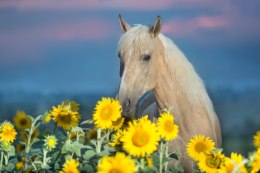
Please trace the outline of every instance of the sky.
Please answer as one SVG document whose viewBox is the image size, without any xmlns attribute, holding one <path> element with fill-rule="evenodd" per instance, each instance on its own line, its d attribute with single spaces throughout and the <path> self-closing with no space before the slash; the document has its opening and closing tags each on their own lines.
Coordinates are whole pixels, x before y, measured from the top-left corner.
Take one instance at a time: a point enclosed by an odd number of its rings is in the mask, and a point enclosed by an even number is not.
<svg viewBox="0 0 260 173">
<path fill-rule="evenodd" d="M 0 0 L 0 91 L 29 91 L 52 92 L 105 92 L 109 93 L 116 92 L 120 83 L 119 72 L 119 60 L 117 56 L 117 43 L 122 33 L 118 21 L 118 17 L 120 13 L 129 24 L 137 24 L 152 25 L 159 14 L 163 18 L 162 33 L 171 38 L 174 42 L 184 53 L 194 66 L 208 88 L 215 88 L 227 87 L 237 89 L 245 89 L 253 87 L 260 87 L 260 0 L 221 0 L 215 1 L 203 0 L 87 0 Z"/>
</svg>

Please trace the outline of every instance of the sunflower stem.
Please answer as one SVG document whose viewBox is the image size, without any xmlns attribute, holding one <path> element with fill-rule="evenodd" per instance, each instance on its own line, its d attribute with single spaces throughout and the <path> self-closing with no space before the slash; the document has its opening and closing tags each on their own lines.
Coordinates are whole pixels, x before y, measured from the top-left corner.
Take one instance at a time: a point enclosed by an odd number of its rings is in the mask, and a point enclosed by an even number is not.
<svg viewBox="0 0 260 173">
<path fill-rule="evenodd" d="M 99 153 L 101 152 L 102 139 L 101 138 L 101 132 L 102 132 L 100 128 L 98 128 L 97 133 L 97 145 L 96 152 Z"/>
<path fill-rule="evenodd" d="M 160 143 L 160 149 L 159 153 L 160 151 L 159 155 L 160 153 L 159 161 L 160 165 L 159 166 L 159 173 L 163 173 L 163 159 L 164 149 L 164 145 L 162 141 Z"/>
<path fill-rule="evenodd" d="M 2 150 L 1 154 L 0 165 L 0 171 L 2 171 L 2 166 L 4 153 Z"/>
<path fill-rule="evenodd" d="M 169 143 L 170 142 L 166 141 L 165 148 L 165 155 L 168 159 L 169 156 L 168 153 Z M 168 161 L 166 161 L 165 164 L 165 172 L 167 172 L 168 165 Z"/>
<path fill-rule="evenodd" d="M 46 169 L 45 168 L 47 164 L 46 160 L 47 156 L 47 150 L 45 149 L 43 149 L 43 160 L 42 169 Z"/>
<path fill-rule="evenodd" d="M 4 165 L 7 166 L 8 164 L 8 160 L 9 160 L 8 156 L 8 152 L 7 155 L 4 155 Z"/>
<path fill-rule="evenodd" d="M 26 147 L 26 150 L 25 150 L 27 154 L 29 153 L 30 149 L 31 138 L 33 131 L 34 125 L 33 127 L 34 123 L 30 129 L 28 136 Z"/>
</svg>

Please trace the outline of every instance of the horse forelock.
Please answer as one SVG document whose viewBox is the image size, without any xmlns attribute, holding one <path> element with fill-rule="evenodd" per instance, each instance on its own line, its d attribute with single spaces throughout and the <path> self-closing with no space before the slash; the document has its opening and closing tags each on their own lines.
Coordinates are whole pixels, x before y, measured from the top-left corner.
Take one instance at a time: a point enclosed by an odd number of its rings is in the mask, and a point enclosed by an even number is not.
<svg viewBox="0 0 260 173">
<path fill-rule="evenodd" d="M 150 37 L 149 32 L 149 28 L 146 26 L 141 25 L 137 24 L 124 34 L 123 33 L 118 43 L 118 51 L 126 52 L 124 51 L 128 50 L 130 52 L 136 51 L 134 52 L 140 52 L 142 49 L 142 43 L 146 41 L 148 42 L 148 40 Z M 135 47 L 135 50 L 131 50 L 131 49 Z"/>
</svg>

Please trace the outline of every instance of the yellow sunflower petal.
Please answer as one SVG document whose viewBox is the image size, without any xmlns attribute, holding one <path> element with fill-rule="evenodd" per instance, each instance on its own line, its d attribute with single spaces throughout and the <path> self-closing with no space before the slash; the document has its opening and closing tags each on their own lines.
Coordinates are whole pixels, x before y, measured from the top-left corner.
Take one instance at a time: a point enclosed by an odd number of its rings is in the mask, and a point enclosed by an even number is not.
<svg viewBox="0 0 260 173">
<path fill-rule="evenodd" d="M 113 140 L 108 144 L 113 147 L 120 146 L 122 144 L 121 139 L 123 135 L 124 131 L 123 133 L 123 130 L 118 130 L 113 136 Z"/>
<path fill-rule="evenodd" d="M 27 114 L 26 113 L 22 111 L 18 111 L 13 119 L 14 123 L 17 129 L 18 128 L 20 130 L 24 130 L 31 127 L 31 121 Z"/>
<path fill-rule="evenodd" d="M 46 148 L 46 149 L 51 150 L 55 148 L 57 144 L 57 140 L 55 136 L 53 135 L 50 135 L 46 136 L 46 137 L 44 141 L 45 142 L 44 145 Z"/>
<path fill-rule="evenodd" d="M 251 172 L 249 173 L 258 173 L 260 170 L 260 149 L 259 149 L 255 152 L 253 161 L 251 165 Z"/>
<path fill-rule="evenodd" d="M 123 153 L 118 152 L 115 156 L 104 156 L 100 161 L 97 167 L 97 173 L 132 173 L 136 172 L 137 169 L 135 163 L 132 159 L 128 157 Z"/>
<path fill-rule="evenodd" d="M 73 108 L 70 102 L 64 102 L 60 105 L 58 105 L 58 107 L 53 106 L 52 110 L 49 115 L 52 116 L 53 120 L 58 124 L 56 125 L 65 129 L 65 130 L 69 130 L 72 128 L 77 126 L 81 117 L 77 110 L 76 108 Z"/>
<path fill-rule="evenodd" d="M 58 173 L 79 173 L 79 171 L 77 167 L 79 166 L 79 162 L 75 161 L 77 160 L 72 159 L 71 160 L 67 160 L 63 166 L 63 169 Z"/>
<path fill-rule="evenodd" d="M 179 130 L 177 125 L 174 123 L 174 119 L 173 115 L 172 115 L 168 113 L 162 113 L 158 119 L 157 126 L 158 132 L 160 135 L 162 139 L 163 137 L 166 141 L 170 141 L 176 138 L 178 134 Z"/>
<path fill-rule="evenodd" d="M 195 135 L 189 142 L 187 145 L 187 152 L 188 154 L 193 160 L 198 161 L 200 157 L 201 154 L 203 153 L 213 151 L 211 150 L 215 149 L 215 143 L 210 139 L 209 138 L 202 135 Z"/>
<path fill-rule="evenodd" d="M 232 152 L 230 158 L 226 157 L 225 162 L 225 166 L 223 168 L 225 173 L 231 173 L 235 171 L 233 170 L 239 170 L 240 173 L 247 173 L 247 171 L 245 167 L 245 161 L 243 164 L 243 158 L 241 154 L 239 154 Z"/>
<path fill-rule="evenodd" d="M 118 100 L 117 100 L 110 98 L 102 98 L 97 104 L 95 108 L 95 111 L 93 115 L 93 119 L 96 126 L 97 127 L 101 129 L 113 129 L 112 124 L 114 122 L 118 120 L 121 116 L 121 106 Z"/>
<path fill-rule="evenodd" d="M 157 132 L 156 125 L 149 120 L 147 115 L 138 121 L 134 121 L 129 123 L 129 127 L 125 130 L 124 134 L 121 140 L 123 144 L 123 148 L 131 155 L 138 157 L 143 157 L 146 155 L 152 154 L 153 152 L 157 150 L 158 143 L 159 139 L 159 135 Z"/>
<path fill-rule="evenodd" d="M 201 154 L 199 159 L 198 166 L 201 171 L 208 173 L 212 173 L 223 172 L 223 168 L 225 163 L 225 156 L 220 152 L 215 152 L 217 153 L 212 152 L 209 152 Z"/>
<path fill-rule="evenodd" d="M 5 121 L 1 124 L 0 129 L 0 141 L 4 141 L 13 142 L 15 140 L 17 133 L 14 128 L 13 124 L 7 121 Z"/>
<path fill-rule="evenodd" d="M 258 131 L 257 131 L 253 138 L 254 138 L 253 143 L 254 141 L 254 146 L 258 149 L 260 149 L 260 130 Z"/>
</svg>

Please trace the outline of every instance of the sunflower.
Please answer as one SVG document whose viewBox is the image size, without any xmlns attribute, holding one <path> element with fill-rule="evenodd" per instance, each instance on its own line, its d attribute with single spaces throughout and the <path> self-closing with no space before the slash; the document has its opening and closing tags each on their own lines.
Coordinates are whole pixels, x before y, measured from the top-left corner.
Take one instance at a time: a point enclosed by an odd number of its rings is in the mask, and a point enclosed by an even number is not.
<svg viewBox="0 0 260 173">
<path fill-rule="evenodd" d="M 7 150 L 10 146 L 10 142 L 8 141 L 3 140 L 2 142 L 1 140 L 1 145 L 4 150 Z"/>
<path fill-rule="evenodd" d="M 158 143 L 159 139 L 159 134 L 158 134 L 156 129 L 156 125 L 149 120 L 147 115 L 146 115 L 137 122 L 137 121 L 130 122 L 128 127 L 124 133 L 122 138 L 121 139 L 123 146 L 124 150 L 128 152 L 131 155 L 138 157 L 142 157 L 146 155 L 148 155 L 154 152 L 157 148 Z"/>
<path fill-rule="evenodd" d="M 13 124 L 9 123 L 11 122 L 5 121 L 1 124 L 0 129 L 0 141 L 5 141 L 12 142 L 14 141 L 17 134 L 17 133 L 14 128 Z"/>
<path fill-rule="evenodd" d="M 79 166 L 79 162 L 75 161 L 77 160 L 72 159 L 70 160 L 66 160 L 65 165 L 64 163 L 63 168 L 60 172 L 59 170 L 59 173 L 80 173 L 77 167 Z"/>
<path fill-rule="evenodd" d="M 105 156 L 100 160 L 98 165 L 97 168 L 97 173 L 134 173 L 137 169 L 136 164 L 135 166 L 135 161 L 128 157 L 123 153 L 117 152 L 115 156 Z"/>
<path fill-rule="evenodd" d="M 15 147 L 16 148 L 16 152 L 19 153 L 20 153 L 25 149 L 25 145 L 23 144 L 17 143 Z"/>
<path fill-rule="evenodd" d="M 18 128 L 20 130 L 24 130 L 31 127 L 31 120 L 26 113 L 22 111 L 18 111 L 13 119 L 14 123 L 17 129 Z"/>
<path fill-rule="evenodd" d="M 16 165 L 16 169 L 21 172 L 25 171 L 24 170 L 24 163 L 22 162 L 17 162 Z"/>
<path fill-rule="evenodd" d="M 79 121 L 81 118 L 80 113 L 79 115 L 78 111 L 74 111 L 76 110 L 75 105 L 73 108 L 73 104 L 72 104 L 69 102 L 64 102 L 60 105 L 58 105 L 58 107 L 53 106 L 51 113 L 50 111 L 50 116 L 52 116 L 54 121 L 58 124 L 56 125 L 65 129 L 65 130 L 69 130 L 73 127 L 75 127 L 77 126 Z"/>
<path fill-rule="evenodd" d="M 145 159 L 148 167 L 150 168 L 153 167 L 153 159 L 150 157 L 146 157 Z"/>
<path fill-rule="evenodd" d="M 235 169 L 239 169 L 239 171 L 241 173 L 247 173 L 247 171 L 244 164 L 246 163 L 242 163 L 243 159 L 242 155 L 240 154 L 239 154 L 232 152 L 230 158 L 226 157 L 225 162 L 225 166 L 223 168 L 225 173 L 232 173 Z M 239 168 L 238 167 L 239 165 Z"/>
<path fill-rule="evenodd" d="M 258 149 L 260 149 L 260 130 L 258 131 L 257 131 L 253 138 L 254 138 L 254 146 Z"/>
<path fill-rule="evenodd" d="M 199 159 L 198 166 L 201 171 L 208 173 L 212 173 L 223 172 L 223 168 L 225 163 L 225 156 L 220 152 L 209 152 L 201 154 Z"/>
<path fill-rule="evenodd" d="M 45 143 L 44 142 L 44 146 L 47 150 L 51 150 L 55 148 L 57 144 L 57 140 L 55 136 L 53 135 L 49 135 L 47 136 L 46 136 L 44 141 Z"/>
<path fill-rule="evenodd" d="M 253 161 L 251 165 L 251 172 L 249 173 L 258 173 L 256 172 L 260 171 L 260 149 L 258 149 L 254 155 L 254 157 Z"/>
<path fill-rule="evenodd" d="M 112 142 L 109 143 L 110 146 L 115 147 L 120 146 L 122 144 L 121 139 L 123 135 L 123 130 L 120 130 L 116 131 L 117 132 L 113 135 L 113 139 Z"/>
<path fill-rule="evenodd" d="M 118 120 L 121 116 L 121 106 L 118 100 L 117 100 L 110 98 L 102 98 L 102 100 L 97 102 L 97 104 L 95 108 L 95 111 L 93 115 L 93 119 L 96 126 L 97 127 L 101 129 L 111 129 L 113 124 L 112 125 L 113 120 L 114 122 Z"/>
<path fill-rule="evenodd" d="M 43 117 L 43 123 L 49 123 L 52 118 L 52 115 L 47 113 L 47 115 L 46 113 Z"/>
<path fill-rule="evenodd" d="M 215 143 L 212 140 L 207 137 L 206 139 L 205 136 L 201 135 L 195 135 L 189 142 L 187 145 L 187 152 L 188 154 L 193 160 L 198 161 L 200 159 L 200 155 L 205 152 L 209 152 L 216 148 L 214 147 Z"/>
<path fill-rule="evenodd" d="M 162 113 L 158 119 L 157 126 L 158 133 L 160 134 L 161 138 L 163 138 L 167 141 L 170 141 L 176 138 L 178 134 L 179 128 L 178 130 L 178 126 L 174 123 L 174 119 L 173 115 L 172 115 L 168 113 Z"/>
<path fill-rule="evenodd" d="M 97 139 L 97 130 L 96 129 L 93 129 L 89 130 L 86 134 L 87 138 L 89 141 L 95 139 Z"/>
<path fill-rule="evenodd" d="M 22 140 L 22 141 L 27 142 L 28 141 L 27 132 L 25 131 L 21 131 L 20 136 Z M 35 139 L 34 138 L 38 137 L 40 133 L 38 129 L 35 129 L 31 136 L 31 140 Z"/>
<path fill-rule="evenodd" d="M 120 129 L 123 125 L 124 121 L 124 118 L 123 117 L 119 117 L 117 120 L 113 121 L 112 120 L 112 124 L 111 128 L 116 130 Z"/>
</svg>

